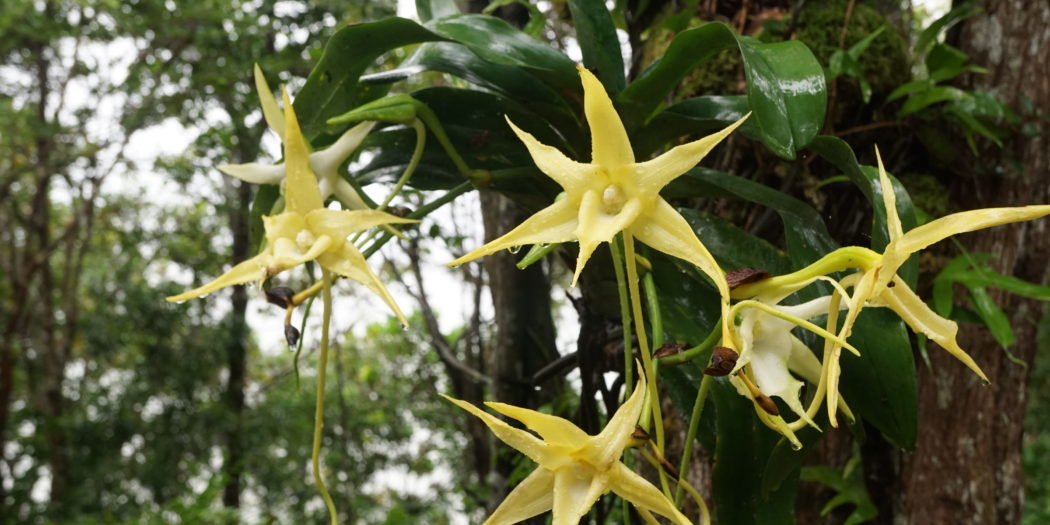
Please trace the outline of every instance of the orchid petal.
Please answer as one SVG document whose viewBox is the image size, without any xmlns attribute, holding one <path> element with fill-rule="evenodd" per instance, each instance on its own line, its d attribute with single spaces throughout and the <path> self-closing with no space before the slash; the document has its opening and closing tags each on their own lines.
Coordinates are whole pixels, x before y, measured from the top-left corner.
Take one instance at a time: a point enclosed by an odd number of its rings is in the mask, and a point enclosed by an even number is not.
<svg viewBox="0 0 1050 525">
<path fill-rule="evenodd" d="M 617 214 L 606 213 L 602 208 L 601 196 L 594 190 L 584 193 L 580 206 L 578 225 L 575 234 L 579 241 L 579 254 L 571 286 L 575 286 L 582 271 L 594 251 L 601 243 L 611 241 L 615 235 L 635 221 L 641 213 L 642 209 L 640 201 L 636 199 L 628 200 Z"/>
<path fill-rule="evenodd" d="M 321 255 L 318 260 L 322 267 L 328 270 L 361 283 L 382 299 L 390 308 L 402 324 L 407 328 L 408 322 L 404 315 L 381 281 L 368 266 L 362 254 L 350 243 L 344 243 L 337 253 L 328 252 Z"/>
<path fill-rule="evenodd" d="M 271 275 L 268 264 L 270 257 L 266 254 L 261 254 L 240 263 L 211 282 L 192 290 L 173 296 L 166 297 L 167 302 L 181 302 L 208 294 L 224 287 L 255 281 L 260 281 Z"/>
<path fill-rule="evenodd" d="M 375 210 L 357 210 L 351 211 L 320 208 L 306 214 L 305 219 L 307 227 L 315 232 L 324 232 L 342 241 L 349 235 L 377 226 L 388 224 L 399 224 L 418 223 L 418 220 L 400 218 L 391 214 Z"/>
<path fill-rule="evenodd" d="M 285 170 L 283 164 L 272 165 L 257 163 L 245 163 L 247 164 L 225 165 L 221 165 L 217 168 L 225 174 L 249 183 L 258 184 L 266 184 L 275 185 L 279 184 L 284 180 Z"/>
<path fill-rule="evenodd" d="M 610 476 L 610 488 L 616 494 L 641 509 L 652 511 L 665 517 L 680 525 L 691 525 L 690 520 L 683 515 L 654 485 L 621 463 L 618 462 Z"/>
<path fill-rule="evenodd" d="M 287 183 L 285 189 L 285 195 L 288 212 L 304 214 L 309 211 L 323 207 L 323 202 L 319 190 L 317 179 L 310 167 L 309 160 L 309 150 L 303 137 L 290 99 L 286 90 L 282 90 L 282 95 L 285 108 L 285 116 L 286 128 L 284 140 L 284 147 Z"/>
<path fill-rule="evenodd" d="M 885 169 L 877 145 L 875 149 L 877 159 L 880 181 L 880 187 L 883 199 L 885 209 L 887 226 L 890 242 L 903 238 L 903 230 L 896 205 L 896 197 L 893 185 Z"/>
<path fill-rule="evenodd" d="M 655 158 L 637 165 L 637 183 L 642 192 L 655 195 L 667 184 L 694 167 L 717 145 L 745 121 L 751 115 L 749 113 L 736 122 L 713 134 L 691 142 L 677 146 Z"/>
<path fill-rule="evenodd" d="M 601 477 L 589 475 L 581 469 L 570 467 L 559 469 L 554 472 L 553 505 L 553 514 L 552 525 L 577 525 L 582 518 L 590 509 L 593 505 L 608 489 Z"/>
<path fill-rule="evenodd" d="M 979 209 L 955 213 L 939 218 L 909 231 L 898 241 L 887 246 L 883 266 L 884 278 L 880 281 L 887 282 L 905 260 L 912 254 L 944 239 L 954 235 L 1011 223 L 1025 221 L 1050 215 L 1050 205 L 1033 205 L 1028 206 Z"/>
<path fill-rule="evenodd" d="M 518 128 L 508 117 L 506 119 L 511 128 L 526 147 L 537 166 L 541 171 L 560 185 L 568 192 L 585 185 L 588 178 L 592 176 L 596 169 L 595 165 L 575 162 L 567 157 L 555 147 L 543 144 L 532 135 Z"/>
<path fill-rule="evenodd" d="M 310 155 L 310 166 L 320 178 L 338 177 L 338 167 L 356 151 L 375 125 L 374 120 L 360 123 L 343 133 L 340 138 L 326 148 Z"/>
<path fill-rule="evenodd" d="M 799 392 L 803 384 L 790 373 L 788 363 L 791 353 L 791 336 L 789 331 L 778 331 L 764 332 L 765 337 L 759 339 L 755 344 L 761 346 L 762 351 L 754 353 L 750 362 L 751 370 L 754 376 L 756 385 L 767 396 L 775 396 L 781 398 L 792 411 L 811 425 L 816 426 L 807 414 L 799 398 Z"/>
<path fill-rule="evenodd" d="M 523 423 L 528 428 L 537 433 L 548 443 L 574 450 L 580 447 L 590 436 L 568 420 L 563 418 L 507 404 L 495 402 L 485 402 L 487 406 L 504 415 L 515 419 Z"/>
<path fill-rule="evenodd" d="M 899 278 L 894 278 L 895 286 L 886 288 L 881 297 L 889 308 L 895 311 L 909 326 L 915 332 L 921 332 L 950 353 L 978 375 L 984 382 L 989 382 L 988 378 L 972 358 L 959 345 L 956 339 L 958 325 L 953 321 L 944 318 L 937 314 L 931 309 Z"/>
<path fill-rule="evenodd" d="M 646 381 L 644 377 L 639 379 L 631 396 L 620 406 L 602 431 L 593 438 L 589 456 L 587 460 L 599 468 L 605 468 L 618 461 L 624 450 L 631 439 L 642 411 L 646 388 Z"/>
<path fill-rule="evenodd" d="M 354 188 L 345 180 L 337 176 L 334 181 L 330 179 L 327 180 L 331 185 L 331 193 L 347 208 L 353 210 L 366 210 L 370 208 Z"/>
<path fill-rule="evenodd" d="M 584 92 L 584 110 L 591 133 L 592 145 L 592 163 L 611 168 L 631 164 L 635 161 L 633 150 L 622 122 L 602 84 L 592 73 L 582 66 L 576 66 L 579 71 Z"/>
<path fill-rule="evenodd" d="M 443 397 L 482 420 L 500 440 L 524 454 L 535 462 L 542 466 L 557 467 L 562 463 L 557 457 L 550 452 L 548 445 L 527 431 L 515 428 L 470 403 L 441 394 Z"/>
<path fill-rule="evenodd" d="M 729 297 L 728 285 L 724 273 L 712 255 L 697 237 L 695 233 L 683 217 L 662 198 L 657 198 L 655 207 L 647 211 L 631 228 L 631 233 L 640 241 L 652 248 L 691 263 L 701 269 L 714 283 L 723 297 Z"/>
<path fill-rule="evenodd" d="M 504 249 L 527 244 L 567 242 L 575 238 L 574 233 L 578 225 L 576 207 L 572 205 L 568 199 L 562 199 L 539 211 L 524 222 L 506 234 L 448 263 L 449 266 L 455 266 Z"/>
<path fill-rule="evenodd" d="M 542 467 L 536 469 L 510 492 L 505 499 L 493 512 L 483 525 L 508 525 L 517 523 L 552 509 L 553 501 L 554 473 Z"/>
<path fill-rule="evenodd" d="M 256 89 L 259 96 L 264 118 L 269 128 L 276 132 L 283 140 L 285 133 L 285 121 L 280 109 L 260 67 L 256 63 L 254 66 L 254 77 Z"/>
</svg>

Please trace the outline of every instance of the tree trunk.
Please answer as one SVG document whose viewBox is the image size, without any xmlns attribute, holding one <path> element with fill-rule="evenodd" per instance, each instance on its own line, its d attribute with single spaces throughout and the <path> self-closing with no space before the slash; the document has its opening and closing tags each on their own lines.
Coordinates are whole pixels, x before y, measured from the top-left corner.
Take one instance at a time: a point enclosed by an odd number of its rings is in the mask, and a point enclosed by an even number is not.
<svg viewBox="0 0 1050 525">
<path fill-rule="evenodd" d="M 533 394 L 531 379 L 534 374 L 558 357 L 550 301 L 551 285 L 538 262 L 521 271 L 514 265 L 519 257 L 506 251 L 486 256 L 483 260 L 495 313 L 495 335 L 490 344 L 491 354 L 490 375 L 493 379 L 491 394 L 493 399 L 505 403 L 526 407 L 534 406 L 538 397 Z M 530 215 L 510 200 L 496 193 L 482 193 L 481 199 L 486 242 L 502 235 L 525 220 Z M 513 470 L 512 456 L 502 454 L 497 461 L 496 471 L 504 480 Z M 503 498 L 492 498 L 496 503 Z"/>
<path fill-rule="evenodd" d="M 227 456 L 224 462 L 224 473 L 227 479 L 223 492 L 223 505 L 229 508 L 239 508 L 241 489 L 241 480 L 244 467 L 243 427 L 244 411 L 244 391 L 247 367 L 247 326 L 245 317 L 247 305 L 247 286 L 234 286 L 232 292 L 230 322 L 230 337 L 227 352 L 229 375 L 227 385 L 226 400 L 230 423 L 227 433 Z M 250 184 L 240 181 L 232 181 L 236 198 L 229 208 L 229 221 L 233 238 L 232 261 L 236 264 L 251 257 L 249 217 L 252 195 Z"/>
<path fill-rule="evenodd" d="M 893 523 L 1020 523 L 1023 506 L 1022 438 L 1029 369 L 1011 362 L 983 325 L 963 324 L 958 339 L 988 375 L 992 384 L 987 386 L 951 356 L 930 344 L 931 370 L 919 369 L 920 430 L 916 451 L 899 457 L 899 498 L 893 506 Z M 983 3 L 984 11 L 966 22 L 960 32 L 959 46 L 990 73 L 973 76 L 972 88 L 992 91 L 1014 108 L 1021 108 L 1025 97 L 1044 111 L 1050 107 L 1050 63 L 1045 52 L 1050 45 L 1050 2 L 1024 2 L 1017 0 L 989 0 Z M 1000 147 L 987 147 L 970 165 L 992 167 L 994 176 L 973 177 L 971 172 L 959 177 L 954 191 L 960 208 L 1050 203 L 1050 126 L 1036 117 L 1021 114 L 1028 124 L 1039 126 L 1040 134 L 1033 138 L 1017 135 Z M 1047 283 L 1050 254 L 1050 223 L 1045 219 L 986 230 L 961 238 L 968 250 L 993 254 L 996 271 L 1039 283 Z M 1018 339 L 1009 351 L 1022 360 L 1031 364 L 1037 349 L 1036 324 L 1044 311 L 1043 303 L 1004 293 L 994 293 L 994 298 L 1008 316 Z M 1010 165 L 1020 166 L 1020 172 L 1010 173 Z"/>
</svg>

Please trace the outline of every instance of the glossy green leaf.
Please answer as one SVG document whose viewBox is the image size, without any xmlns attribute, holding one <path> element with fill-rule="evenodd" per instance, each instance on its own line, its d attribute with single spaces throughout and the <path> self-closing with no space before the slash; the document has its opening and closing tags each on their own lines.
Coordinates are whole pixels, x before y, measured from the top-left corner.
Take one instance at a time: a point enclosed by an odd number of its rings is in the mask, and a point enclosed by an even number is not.
<svg viewBox="0 0 1050 525">
<path fill-rule="evenodd" d="M 712 383 L 710 395 L 714 402 L 718 437 L 714 452 L 714 466 L 712 472 L 713 508 L 714 522 L 732 524 L 794 524 L 794 503 L 798 477 L 791 476 L 784 480 L 776 490 L 765 495 L 762 490 L 762 475 L 769 455 L 781 437 L 763 425 L 754 413 L 754 408 L 749 400 L 739 394 L 726 378 L 716 378 Z"/>
<path fill-rule="evenodd" d="M 560 147 L 568 146 L 564 139 L 575 139 L 571 146 L 562 150 L 574 158 L 579 158 L 575 151 L 589 151 L 589 138 L 584 131 L 575 111 L 560 93 L 521 67 L 494 63 L 484 60 L 465 46 L 454 43 L 429 43 L 421 46 L 406 62 L 426 69 L 451 74 L 478 86 L 490 90 L 527 107 L 562 132 L 563 136 L 552 142 L 546 142 Z M 542 135 L 544 126 L 523 128 L 535 135 Z M 519 122 L 519 126 L 526 125 Z"/>
<path fill-rule="evenodd" d="M 693 229 L 697 236 L 712 253 L 722 268 L 730 270 L 746 267 L 760 268 L 774 275 L 790 272 L 790 264 L 786 257 L 776 248 L 763 239 L 757 237 L 718 217 L 701 213 L 695 210 L 683 209 L 679 211 Z"/>
<path fill-rule="evenodd" d="M 969 286 L 968 290 L 971 296 L 971 305 L 997 341 L 1004 349 L 1010 347 L 1016 340 L 1009 318 L 1005 315 L 985 288 L 981 286 Z"/>
<path fill-rule="evenodd" d="M 816 260 L 838 247 L 830 235 L 820 214 L 807 204 L 776 190 L 750 180 L 705 168 L 695 168 L 666 187 L 665 193 L 667 197 L 684 196 L 729 197 L 763 205 L 777 212 L 784 225 L 788 256 L 794 269 L 800 268 Z"/>
<path fill-rule="evenodd" d="M 503 120 L 505 114 L 524 126 L 542 128 L 543 122 L 530 112 L 512 101 L 494 94 L 456 88 L 438 87 L 417 91 L 411 96 L 432 110 L 456 149 L 472 169 L 499 169 L 527 167 L 531 173 L 538 173 L 527 151 Z M 389 126 L 372 132 L 363 144 L 363 148 L 373 153 L 355 175 L 364 183 L 396 179 L 407 166 L 415 143 L 415 131 L 406 127 Z M 409 182 L 411 186 L 421 189 L 449 188 L 462 182 L 464 178 L 435 139 L 429 135 L 419 169 Z M 530 182 L 532 194 L 552 189 L 558 186 L 545 177 Z M 549 128 L 546 135 L 540 134 L 538 138 L 555 142 L 553 132 Z"/>
<path fill-rule="evenodd" d="M 295 99 L 295 108 L 305 137 L 312 138 L 325 129 L 325 121 L 329 118 L 343 113 L 359 105 L 384 95 L 386 90 L 384 86 L 360 84 L 359 78 L 367 68 L 373 65 L 376 58 L 386 52 L 406 45 L 443 39 L 412 21 L 400 18 L 390 18 L 375 22 L 346 26 L 335 33 L 328 42 L 319 62 L 311 72 L 305 85 Z"/>
<path fill-rule="evenodd" d="M 520 67 L 535 73 L 547 82 L 557 88 L 579 89 L 579 81 L 574 62 L 563 54 L 546 44 L 520 31 L 501 19 L 485 15 L 466 14 L 445 18 L 432 22 L 429 26 L 434 32 L 464 45 L 479 56 L 490 62 Z"/>
<path fill-rule="evenodd" d="M 627 125 L 633 128 L 646 123 L 664 99 L 689 71 L 721 50 L 735 46 L 740 50 L 748 83 L 748 100 L 763 143 L 778 155 L 790 159 L 818 133 L 823 123 L 826 103 L 826 89 L 823 68 L 805 45 L 796 41 L 766 44 L 751 38 L 737 36 L 726 24 L 709 23 L 680 33 L 671 43 L 664 55 L 622 92 L 619 101 Z"/>
<path fill-rule="evenodd" d="M 886 308 L 866 308 L 861 313 L 853 328 L 852 335 L 849 340 L 861 353 L 859 357 L 844 351 L 841 356 L 842 374 L 840 391 L 855 413 L 875 426 L 889 442 L 902 449 L 913 449 L 917 433 L 917 388 L 914 359 L 907 328 L 895 313 Z"/>
<path fill-rule="evenodd" d="M 672 105 L 659 113 L 642 128 L 632 135 L 632 145 L 638 158 L 647 158 L 656 151 L 682 136 L 691 135 L 706 135 L 723 128 L 739 120 L 750 110 L 746 96 L 739 95 L 729 96 L 706 96 L 690 98 Z M 751 139 L 759 140 L 759 132 L 754 122 L 749 120 L 743 123 L 737 131 Z"/>
<path fill-rule="evenodd" d="M 748 93 L 753 115 L 763 133 L 763 143 L 782 158 L 794 159 L 795 151 L 804 147 L 818 134 L 823 124 L 827 99 L 823 70 L 810 50 L 801 42 L 793 41 L 770 44 L 763 44 L 753 39 L 741 37 L 741 49 L 748 81 Z"/>
<path fill-rule="evenodd" d="M 576 32 L 576 39 L 581 51 L 584 65 L 595 74 L 613 98 L 625 87 L 624 64 L 619 39 L 610 13 L 603 0 L 569 0 L 567 2 Z"/>
</svg>

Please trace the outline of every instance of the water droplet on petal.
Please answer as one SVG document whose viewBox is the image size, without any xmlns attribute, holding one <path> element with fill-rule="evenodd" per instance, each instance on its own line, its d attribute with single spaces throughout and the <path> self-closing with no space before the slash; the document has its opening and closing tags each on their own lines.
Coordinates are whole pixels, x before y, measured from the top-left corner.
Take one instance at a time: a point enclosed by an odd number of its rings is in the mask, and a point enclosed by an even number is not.
<svg viewBox="0 0 1050 525">
<path fill-rule="evenodd" d="M 521 247 L 522 246 L 518 245 L 517 246 L 513 246 L 509 248 L 508 247 L 508 252 L 512 254 L 517 254 L 521 251 Z"/>
</svg>

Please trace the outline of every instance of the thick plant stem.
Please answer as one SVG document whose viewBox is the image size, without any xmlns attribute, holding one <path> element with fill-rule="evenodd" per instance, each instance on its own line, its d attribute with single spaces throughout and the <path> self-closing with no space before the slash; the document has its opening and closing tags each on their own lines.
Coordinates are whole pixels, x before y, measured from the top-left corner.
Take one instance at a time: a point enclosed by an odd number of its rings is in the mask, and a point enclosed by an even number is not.
<svg viewBox="0 0 1050 525">
<path fill-rule="evenodd" d="M 660 367 L 671 366 L 682 364 L 692 360 L 708 352 L 718 344 L 722 339 L 721 319 L 719 320 L 712 329 L 708 336 L 699 344 L 680 353 L 660 358 L 657 361 Z"/>
<path fill-rule="evenodd" d="M 649 317 L 649 322 L 651 329 L 653 339 L 652 344 L 653 348 L 660 348 L 664 343 L 662 317 L 659 306 L 657 294 L 652 272 L 648 272 L 643 279 L 643 283 L 646 294 L 646 300 Z"/>
<path fill-rule="evenodd" d="M 710 375 L 704 374 L 693 407 L 689 425 L 683 448 L 682 457 L 679 469 L 679 475 L 680 477 L 675 496 L 675 504 L 679 506 L 683 495 L 685 473 L 687 472 L 690 461 L 699 423 L 702 413 L 704 404 L 710 388 L 711 379 Z M 703 508 L 703 502 L 699 503 Z"/>
<path fill-rule="evenodd" d="M 622 253 L 621 248 L 622 234 L 618 234 L 617 239 L 610 243 L 610 247 L 617 284 L 624 342 L 624 383 L 625 393 L 631 391 L 633 380 L 633 370 L 634 364 L 633 359 L 632 322 L 626 282 L 624 274 Z"/>
<path fill-rule="evenodd" d="M 326 505 L 332 525 L 338 525 L 338 515 L 333 501 L 325 485 L 320 468 L 320 450 L 323 426 L 326 372 L 329 344 L 329 332 L 332 309 L 331 277 L 327 270 L 323 270 L 323 290 L 324 310 L 322 316 L 322 326 L 315 409 L 315 420 L 311 461 L 314 481 Z"/>
<path fill-rule="evenodd" d="M 618 234 L 616 238 L 610 243 L 610 247 L 616 280 L 621 314 L 624 345 L 624 383 L 625 397 L 630 390 L 633 383 L 633 361 L 632 326 L 627 288 L 624 274 L 622 250 L 621 244 L 622 240 L 622 234 Z M 625 525 L 629 523 L 630 517 L 628 500 L 622 499 L 622 509 Z M 626 464 L 630 467 L 630 455 L 625 457 Z"/>
<path fill-rule="evenodd" d="M 425 147 L 426 139 L 426 130 L 422 122 L 417 119 L 411 125 L 416 131 L 416 144 L 410 162 L 390 193 L 379 206 L 376 210 L 384 211 L 395 196 L 399 194 L 407 182 L 413 175 L 419 164 Z"/>
<path fill-rule="evenodd" d="M 396 183 L 394 187 L 384 200 L 376 209 L 378 211 L 385 211 L 390 203 L 401 191 L 407 182 L 412 176 L 420 163 L 425 146 L 426 138 L 426 129 L 420 120 L 416 118 L 411 125 L 416 132 L 416 144 L 408 165 Z M 375 237 L 377 230 L 373 230 L 360 244 L 364 244 Z M 400 232 L 392 227 L 388 227 L 387 233 L 400 236 Z M 363 231 L 354 236 L 353 240 L 356 244 L 358 239 L 362 237 Z"/>
<path fill-rule="evenodd" d="M 661 409 L 654 364 L 643 321 L 642 303 L 638 280 L 637 263 L 635 257 L 634 240 L 631 234 L 623 234 L 624 246 L 624 257 L 626 264 L 627 281 L 634 322 L 638 326 L 637 335 L 644 372 L 647 378 L 648 396 L 648 405 L 652 415 L 652 427 L 655 433 L 657 450 L 662 454 L 664 449 L 665 441 Z M 666 497 L 671 498 L 671 494 L 666 475 L 663 471 L 659 469 L 661 484 Z"/>
</svg>

